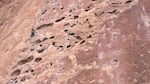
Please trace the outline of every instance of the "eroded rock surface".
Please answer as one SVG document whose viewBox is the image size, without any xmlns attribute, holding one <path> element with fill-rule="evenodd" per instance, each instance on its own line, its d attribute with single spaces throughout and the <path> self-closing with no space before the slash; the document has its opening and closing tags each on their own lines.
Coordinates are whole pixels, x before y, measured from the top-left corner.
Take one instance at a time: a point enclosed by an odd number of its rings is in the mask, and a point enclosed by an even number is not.
<svg viewBox="0 0 150 84">
<path fill-rule="evenodd" d="M 150 7 L 149 0 L 0 0 L 0 52 L 0 84 L 150 84 L 150 16 Z"/>
</svg>

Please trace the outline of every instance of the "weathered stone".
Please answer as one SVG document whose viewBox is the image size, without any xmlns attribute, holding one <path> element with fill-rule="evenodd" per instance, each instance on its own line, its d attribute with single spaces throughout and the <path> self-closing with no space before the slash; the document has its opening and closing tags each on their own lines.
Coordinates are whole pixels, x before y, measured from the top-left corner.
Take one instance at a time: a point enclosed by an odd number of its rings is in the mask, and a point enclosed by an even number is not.
<svg viewBox="0 0 150 84">
<path fill-rule="evenodd" d="M 149 0 L 0 0 L 0 52 L 0 84 L 149 84 L 150 82 L 150 14 L 150 7 Z"/>
</svg>

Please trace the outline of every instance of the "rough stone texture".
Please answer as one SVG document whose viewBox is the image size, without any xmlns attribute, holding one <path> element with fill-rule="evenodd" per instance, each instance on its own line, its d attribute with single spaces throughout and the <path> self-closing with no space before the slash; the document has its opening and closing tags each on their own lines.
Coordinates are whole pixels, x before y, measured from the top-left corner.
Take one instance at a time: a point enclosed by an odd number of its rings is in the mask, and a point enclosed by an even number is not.
<svg viewBox="0 0 150 84">
<path fill-rule="evenodd" d="M 0 0 L 0 68 L 0 84 L 150 84 L 150 16 L 150 0 Z"/>
</svg>

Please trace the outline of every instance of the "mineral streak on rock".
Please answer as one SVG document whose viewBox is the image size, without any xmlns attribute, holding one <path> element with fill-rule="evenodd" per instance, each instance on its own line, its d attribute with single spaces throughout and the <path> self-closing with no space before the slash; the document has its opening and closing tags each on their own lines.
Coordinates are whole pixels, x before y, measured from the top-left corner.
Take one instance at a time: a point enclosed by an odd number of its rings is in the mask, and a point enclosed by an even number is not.
<svg viewBox="0 0 150 84">
<path fill-rule="evenodd" d="M 0 67 L 0 84 L 150 84 L 150 16 L 150 5 L 149 0 L 0 0 Z"/>
</svg>

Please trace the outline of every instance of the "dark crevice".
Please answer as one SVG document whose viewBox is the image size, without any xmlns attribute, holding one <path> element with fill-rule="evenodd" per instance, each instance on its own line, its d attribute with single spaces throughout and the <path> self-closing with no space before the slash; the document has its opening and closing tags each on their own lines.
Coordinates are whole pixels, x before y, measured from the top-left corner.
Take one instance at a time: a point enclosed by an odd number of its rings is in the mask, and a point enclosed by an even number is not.
<svg viewBox="0 0 150 84">
<path fill-rule="evenodd" d="M 115 58 L 115 59 L 112 60 L 112 62 L 114 65 L 118 65 L 119 61 L 119 60 Z"/>
<path fill-rule="evenodd" d="M 74 36 L 77 38 L 75 39 L 81 40 L 83 39 L 79 36 Z"/>
<path fill-rule="evenodd" d="M 61 18 L 56 20 L 55 22 L 59 22 L 63 20 L 64 19 L 66 18 L 64 17 Z"/>
<path fill-rule="evenodd" d="M 119 12 L 115 9 L 113 10 L 108 12 L 108 13 L 113 14 L 117 14 Z"/>
<path fill-rule="evenodd" d="M 68 30 L 69 29 L 65 29 L 64 32 L 67 32 Z"/>
<path fill-rule="evenodd" d="M 91 9 L 92 5 L 88 6 L 85 10 L 85 11 L 89 11 Z"/>
<path fill-rule="evenodd" d="M 67 45 L 67 48 L 71 47 L 71 45 Z"/>
<path fill-rule="evenodd" d="M 39 57 L 37 58 L 35 58 L 35 62 L 37 62 L 37 63 L 41 61 L 43 59 Z"/>
<path fill-rule="evenodd" d="M 31 51 L 32 51 L 36 50 L 32 48 Z"/>
<path fill-rule="evenodd" d="M 60 47 L 59 45 L 59 48 L 63 48 L 62 44 Z"/>
<path fill-rule="evenodd" d="M 134 0 L 128 0 L 124 3 L 130 3 Z"/>
<path fill-rule="evenodd" d="M 52 66 L 53 64 L 51 61 L 50 65 Z"/>
<path fill-rule="evenodd" d="M 114 7 L 120 7 L 118 6 L 122 3 L 111 3 L 111 5 L 109 6 Z"/>
<path fill-rule="evenodd" d="M 31 31 L 31 38 L 35 36 L 35 30 L 33 28 Z"/>
<path fill-rule="evenodd" d="M 30 72 L 32 75 L 36 75 L 36 73 L 34 69 L 31 69 Z"/>
<path fill-rule="evenodd" d="M 56 43 L 54 42 L 52 42 L 53 47 Z"/>
<path fill-rule="evenodd" d="M 64 9 L 64 7 L 61 7 L 61 9 Z"/>
<path fill-rule="evenodd" d="M 78 41 L 77 41 L 73 43 L 78 43 Z"/>
<path fill-rule="evenodd" d="M 95 12 L 95 16 L 100 16 L 104 14 L 106 12 L 102 11 L 104 12 L 96 13 Z"/>
<path fill-rule="evenodd" d="M 42 47 L 42 44 L 38 45 L 41 47 Z"/>
<path fill-rule="evenodd" d="M 29 71 L 34 72 L 34 70 L 32 69 Z"/>
<path fill-rule="evenodd" d="M 45 49 L 36 50 L 38 51 L 36 52 L 40 53 L 44 52 Z"/>
<path fill-rule="evenodd" d="M 27 76 L 23 76 L 20 80 L 22 82 L 27 81 L 25 80 L 31 79 Z"/>
<path fill-rule="evenodd" d="M 29 73 L 29 70 L 27 70 L 23 73 Z"/>
<path fill-rule="evenodd" d="M 26 77 L 23 77 L 19 80 L 22 82 L 26 81 Z"/>
<path fill-rule="evenodd" d="M 17 84 L 18 80 L 16 76 L 15 78 L 11 78 L 7 83 L 8 84 Z"/>
<path fill-rule="evenodd" d="M 70 23 L 66 23 L 66 24 L 63 25 L 66 26 L 70 25 Z"/>
<path fill-rule="evenodd" d="M 43 9 L 45 10 L 42 10 L 41 15 L 45 14 L 47 11 L 47 9 Z"/>
<path fill-rule="evenodd" d="M 38 39 L 37 40 L 33 42 L 33 43 L 37 44 L 42 42 L 42 40 Z"/>
<path fill-rule="evenodd" d="M 89 25 L 89 28 L 92 28 L 93 26 L 94 25 Z"/>
<path fill-rule="evenodd" d="M 51 36 L 51 37 L 48 38 L 51 39 L 55 38 L 55 36 Z"/>
<path fill-rule="evenodd" d="M 91 38 L 93 36 L 91 35 L 90 35 L 86 38 Z"/>
<path fill-rule="evenodd" d="M 79 18 L 79 16 L 74 16 L 74 20 L 75 19 Z"/>
<path fill-rule="evenodd" d="M 72 35 L 72 36 L 76 34 L 74 33 L 68 33 L 68 35 Z"/>
<path fill-rule="evenodd" d="M 19 65 L 25 64 L 32 61 L 33 60 L 33 56 L 29 56 L 29 57 L 18 62 L 18 66 Z"/>
<path fill-rule="evenodd" d="M 85 9 L 85 11 L 89 11 L 91 9 Z"/>
<path fill-rule="evenodd" d="M 40 26 L 36 28 L 38 29 L 42 29 L 40 28 L 52 26 L 55 24 L 53 23 L 49 23 L 47 24 L 43 24 Z"/>
<path fill-rule="evenodd" d="M 17 69 L 13 72 L 12 72 L 11 76 L 16 76 L 20 75 L 21 71 L 20 69 Z"/>
<path fill-rule="evenodd" d="M 42 41 L 44 41 L 48 39 L 46 36 L 45 39 L 44 37 Z"/>
<path fill-rule="evenodd" d="M 84 40 L 79 43 L 81 44 L 85 43 L 85 40 Z"/>
<path fill-rule="evenodd" d="M 69 27 L 73 27 L 77 24 L 73 24 Z"/>
</svg>

